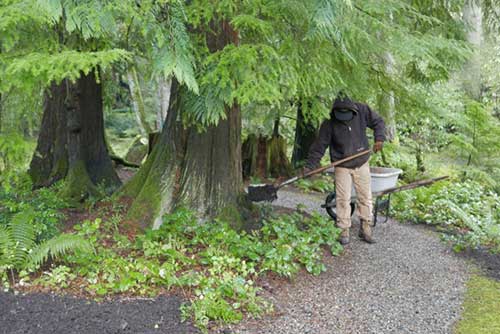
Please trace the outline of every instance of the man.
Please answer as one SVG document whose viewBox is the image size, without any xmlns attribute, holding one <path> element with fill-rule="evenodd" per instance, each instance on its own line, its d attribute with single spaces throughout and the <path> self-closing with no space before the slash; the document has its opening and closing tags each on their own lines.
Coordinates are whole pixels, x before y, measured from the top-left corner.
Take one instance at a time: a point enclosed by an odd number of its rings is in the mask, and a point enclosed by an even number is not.
<svg viewBox="0 0 500 334">
<path fill-rule="evenodd" d="M 318 136 L 310 149 L 306 166 L 306 171 L 317 167 L 327 147 L 330 147 L 330 157 L 332 162 L 345 158 L 368 149 L 369 145 L 366 133 L 366 127 L 371 128 L 374 132 L 375 143 L 373 147 L 373 152 L 381 151 L 385 137 L 385 125 L 383 119 L 375 112 L 370 109 L 368 105 L 351 101 L 346 95 L 339 95 L 333 105 L 329 120 L 325 120 L 321 125 Z M 361 223 L 359 233 L 359 237 L 368 243 L 373 243 L 372 228 L 372 203 L 370 170 L 368 162 L 370 154 L 366 154 L 342 164 L 335 168 L 336 203 L 337 225 L 342 231 L 340 237 L 341 244 L 346 245 L 350 240 L 349 230 L 351 226 L 350 209 L 351 190 L 353 181 L 356 192 L 358 211 Z"/>
</svg>

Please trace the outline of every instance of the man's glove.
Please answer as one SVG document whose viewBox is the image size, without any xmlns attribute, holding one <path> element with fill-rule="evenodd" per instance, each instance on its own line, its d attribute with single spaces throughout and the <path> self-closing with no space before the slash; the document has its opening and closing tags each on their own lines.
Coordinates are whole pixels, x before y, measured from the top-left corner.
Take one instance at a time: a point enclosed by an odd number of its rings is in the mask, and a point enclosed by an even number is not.
<svg viewBox="0 0 500 334">
<path fill-rule="evenodd" d="M 381 151 L 383 147 L 383 142 L 381 141 L 376 141 L 374 144 L 373 148 L 373 152 L 376 152 L 374 153 Z"/>
</svg>

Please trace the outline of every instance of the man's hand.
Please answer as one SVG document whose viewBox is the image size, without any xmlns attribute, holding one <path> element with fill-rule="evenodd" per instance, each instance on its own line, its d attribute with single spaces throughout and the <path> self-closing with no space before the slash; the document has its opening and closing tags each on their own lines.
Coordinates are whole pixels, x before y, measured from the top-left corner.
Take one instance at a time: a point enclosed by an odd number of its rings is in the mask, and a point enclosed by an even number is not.
<svg viewBox="0 0 500 334">
<path fill-rule="evenodd" d="M 376 141 L 373 146 L 373 152 L 377 153 L 378 152 L 382 150 L 383 146 L 383 142 L 381 141 Z"/>
</svg>

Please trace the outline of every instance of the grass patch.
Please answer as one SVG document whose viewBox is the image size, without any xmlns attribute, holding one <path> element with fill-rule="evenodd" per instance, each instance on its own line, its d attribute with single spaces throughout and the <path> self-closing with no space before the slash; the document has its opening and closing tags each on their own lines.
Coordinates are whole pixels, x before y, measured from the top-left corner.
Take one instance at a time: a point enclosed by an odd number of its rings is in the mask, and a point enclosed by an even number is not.
<svg viewBox="0 0 500 334">
<path fill-rule="evenodd" d="M 485 334 L 500 333 L 500 282 L 480 276 L 473 276 L 468 283 L 468 289 L 466 299 L 464 303 L 464 311 L 461 319 L 456 328 L 456 334 Z"/>
</svg>

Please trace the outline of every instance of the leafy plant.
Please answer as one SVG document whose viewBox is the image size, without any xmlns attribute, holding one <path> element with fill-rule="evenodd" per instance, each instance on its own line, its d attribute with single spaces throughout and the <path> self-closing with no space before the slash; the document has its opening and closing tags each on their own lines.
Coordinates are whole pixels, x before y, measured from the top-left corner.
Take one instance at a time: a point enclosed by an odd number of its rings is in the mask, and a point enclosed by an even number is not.
<svg viewBox="0 0 500 334">
<path fill-rule="evenodd" d="M 332 177 L 322 176 L 317 178 L 311 179 L 302 179 L 296 182 L 296 186 L 300 189 L 307 192 L 314 191 L 325 193 L 330 192 L 334 190 L 334 181 Z"/>
<path fill-rule="evenodd" d="M 468 247 L 488 246 L 493 251 L 498 251 L 500 243 L 500 197 L 495 193 L 486 190 L 484 186 L 474 181 L 468 181 L 464 183 L 452 183 L 442 182 L 427 188 L 421 188 L 396 194 L 392 211 L 399 220 L 430 224 L 438 226 L 452 235 L 444 234 L 444 239 L 454 243 L 454 249 L 458 251 Z"/>
<path fill-rule="evenodd" d="M 74 227 L 78 236 L 90 242 L 95 249 L 95 253 L 77 253 L 65 255 L 62 259 L 75 264 L 70 268 L 54 273 L 55 267 L 43 275 L 39 280 L 45 284 L 60 286 L 56 281 L 64 275 L 70 280 L 79 276 L 79 286 L 93 295 L 99 296 L 112 294 L 131 293 L 142 295 L 155 295 L 159 289 L 180 289 L 187 292 L 190 302 L 182 306 L 183 318 L 191 318 L 200 328 L 205 329 L 211 321 L 230 323 L 241 321 L 244 313 L 256 316 L 270 310 L 272 306 L 258 295 L 260 288 L 254 283 L 258 276 L 266 272 L 273 272 L 284 277 L 292 277 L 302 265 L 311 274 L 317 275 L 326 269 L 322 262 L 323 246 L 328 247 L 333 254 L 338 254 L 342 248 L 337 240 L 339 231 L 330 220 L 318 214 L 308 217 L 298 214 L 278 216 L 272 215 L 262 223 L 262 228 L 249 233 L 232 229 L 229 223 L 218 219 L 200 223 L 193 212 L 182 208 L 164 217 L 164 224 L 158 230 L 148 230 L 131 241 L 119 232 L 116 221 L 119 217 L 106 221 L 99 219 L 92 221 L 88 220 Z"/>
<path fill-rule="evenodd" d="M 70 251 L 91 252 L 92 248 L 91 244 L 79 236 L 68 234 L 63 234 L 40 243 L 36 242 L 36 232 L 34 226 L 29 222 L 35 214 L 33 211 L 25 211 L 15 215 L 7 226 L 0 226 L 0 270 L 4 275 L 8 269 L 11 274 L 11 279 L 14 280 L 14 271 L 27 270 L 34 270 L 47 261 L 49 257 L 55 259 L 63 256 Z"/>
<path fill-rule="evenodd" d="M 57 184 L 49 188 L 42 188 L 33 192 L 31 180 L 25 172 L 17 174 L 15 184 L 6 186 L 7 185 L 0 186 L 0 226 L 7 226 L 15 214 L 26 212 L 37 212 L 37 214 L 27 216 L 29 222 L 34 228 L 36 238 L 38 242 L 49 239 L 55 236 L 59 233 L 59 224 L 65 215 L 59 211 L 69 205 L 57 194 L 62 184 Z"/>
</svg>

